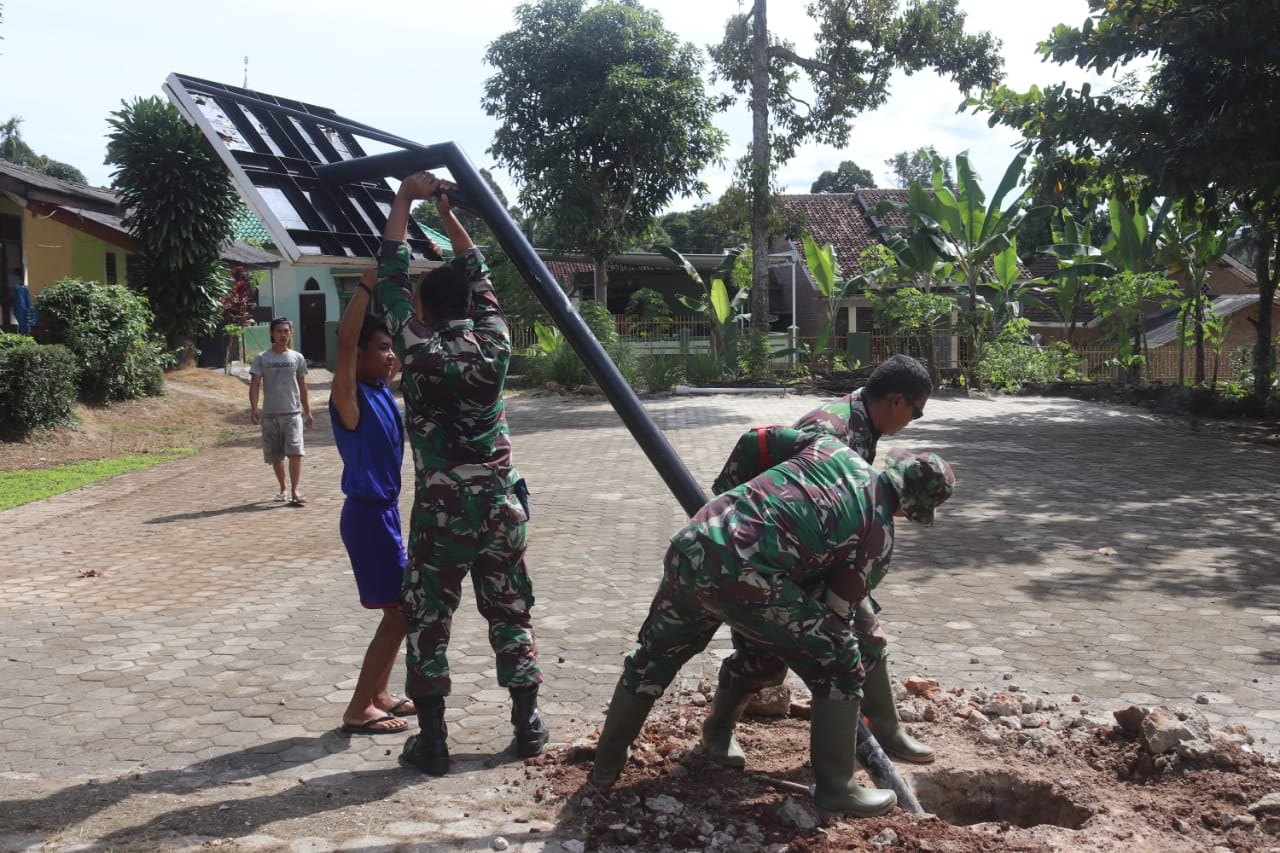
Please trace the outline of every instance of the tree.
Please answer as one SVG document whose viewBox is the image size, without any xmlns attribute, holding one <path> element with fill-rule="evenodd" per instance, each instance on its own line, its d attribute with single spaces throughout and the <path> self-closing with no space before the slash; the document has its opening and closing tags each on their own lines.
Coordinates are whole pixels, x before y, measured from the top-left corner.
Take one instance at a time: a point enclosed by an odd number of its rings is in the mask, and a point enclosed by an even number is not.
<svg viewBox="0 0 1280 853">
<path fill-rule="evenodd" d="M 23 118 L 15 115 L 0 125 L 0 159 L 61 180 L 87 185 L 87 180 L 83 173 L 75 167 L 39 154 L 32 149 L 21 137 L 20 128 Z"/>
<path fill-rule="evenodd" d="M 752 325 L 763 331 L 769 322 L 767 267 L 773 169 L 791 159 L 799 145 L 810 140 L 839 147 L 848 145 L 852 117 L 885 103 L 891 74 L 898 69 L 910 74 L 929 67 L 950 77 L 962 90 L 995 84 L 1000 78 L 999 42 L 987 33 L 972 35 L 964 32 L 965 15 L 957 9 L 957 0 L 914 0 L 900 13 L 897 0 L 810 0 L 806 9 L 818 28 L 814 56 L 800 56 L 789 43 L 772 39 L 768 33 L 766 0 L 754 0 L 750 11 L 730 18 L 722 42 L 711 49 L 718 79 L 727 80 L 736 95 L 750 94 L 753 136 L 749 160 L 741 165 L 742 179 L 750 191 L 753 253 Z M 815 92 L 809 101 L 792 90 L 802 69 Z"/>
<path fill-rule="evenodd" d="M 597 271 L 597 299 L 607 304 L 607 259 L 649 232 L 658 213 L 678 195 L 703 194 L 707 189 L 697 176 L 722 151 L 726 136 L 711 124 L 715 103 L 705 93 L 697 49 L 664 28 L 660 17 L 632 0 L 610 0 L 587 7 L 586 0 L 542 0 L 516 8 L 516 28 L 489 45 L 485 58 L 498 72 L 485 82 L 484 109 L 501 121 L 490 152 L 521 181 L 520 202 L 532 217 L 548 219 L 594 261 Z"/>
<path fill-rule="evenodd" d="M 717 202 L 701 204 L 688 211 L 669 213 L 660 218 L 658 224 L 669 239 L 653 244 L 674 246 L 685 252 L 720 253 L 731 247 L 742 246 L 749 238 L 749 203 L 745 189 L 731 185 Z"/>
<path fill-rule="evenodd" d="M 893 174 L 896 188 L 909 188 L 913 182 L 927 185 L 931 182 L 934 160 L 940 158 L 934 146 L 925 146 L 912 151 L 902 151 L 885 160 L 885 165 L 889 166 Z M 941 162 L 943 166 L 945 183 L 949 183 L 953 180 L 951 162 L 942 157 Z"/>
<path fill-rule="evenodd" d="M 142 280 L 128 282 L 147 296 L 156 317 L 156 327 L 174 343 L 190 351 L 190 340 L 213 331 L 221 316 L 221 300 L 229 285 L 220 263 L 221 250 L 231 237 L 231 219 L 240 202 L 224 166 L 213 155 L 200 131 L 185 121 L 173 105 L 156 97 L 136 99 L 110 115 L 106 163 L 116 167 L 111 178 L 126 214 L 124 223 L 139 244 L 144 270 Z"/>
<path fill-rule="evenodd" d="M 824 171 L 811 186 L 810 193 L 816 194 L 825 193 L 851 193 L 863 189 L 876 188 L 875 180 L 871 172 L 857 165 L 854 161 L 846 160 L 841 162 L 837 169 Z"/>
<path fill-rule="evenodd" d="M 1040 157 L 1055 160 L 1064 183 L 1073 180 L 1077 161 L 1092 159 L 1115 186 L 1137 193 L 1144 202 L 1159 195 L 1187 201 L 1204 212 L 1203 227 L 1213 228 L 1237 213 L 1261 247 L 1255 269 L 1260 302 L 1253 359 L 1254 397 L 1260 402 L 1272 389 L 1275 357 L 1271 311 L 1280 277 L 1275 260 L 1280 233 L 1280 162 L 1273 154 L 1271 141 L 1280 136 L 1280 113 L 1268 106 L 1280 100 L 1280 66 L 1274 60 L 1275 45 L 1280 42 L 1280 16 L 1260 13 L 1254 0 L 1170 0 L 1159 3 L 1090 1 L 1090 15 L 1079 28 L 1059 24 L 1039 51 L 1052 61 L 1115 74 L 1136 63 L 1152 64 L 1151 76 L 1141 85 L 1124 85 L 1097 96 L 1087 84 L 1076 90 L 1062 83 L 1019 93 L 1000 87 L 975 104 L 992 112 L 991 119 L 1022 130 Z"/>
</svg>

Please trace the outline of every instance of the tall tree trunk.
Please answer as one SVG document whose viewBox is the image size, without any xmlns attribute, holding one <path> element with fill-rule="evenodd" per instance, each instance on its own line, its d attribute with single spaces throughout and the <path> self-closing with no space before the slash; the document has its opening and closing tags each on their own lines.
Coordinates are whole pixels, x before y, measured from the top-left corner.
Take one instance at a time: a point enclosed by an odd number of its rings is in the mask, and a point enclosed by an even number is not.
<svg viewBox="0 0 1280 853">
<path fill-rule="evenodd" d="M 1205 363 L 1204 316 L 1204 290 L 1202 286 L 1197 289 L 1194 323 L 1195 371 L 1195 384 L 1202 387 L 1205 383 L 1206 376 Z"/>
<path fill-rule="evenodd" d="M 750 298 L 752 329 L 766 332 L 769 324 L 768 263 L 769 245 L 768 231 L 770 194 L 769 175 L 770 150 L 769 131 L 768 72 L 769 50 L 766 8 L 766 0 L 755 0 L 753 12 L 753 31 L 752 44 L 753 66 L 751 93 L 753 138 L 750 182 L 751 194 L 751 237 L 753 256 L 752 290 Z"/>
<path fill-rule="evenodd" d="M 594 299 L 599 302 L 608 310 L 608 277 L 607 258 L 594 258 L 594 274 L 595 280 L 594 295 Z"/>
<path fill-rule="evenodd" d="M 1274 375 L 1274 352 L 1272 315 L 1277 287 L 1277 270 L 1272 267 L 1277 238 L 1273 220 L 1269 210 L 1264 212 L 1263 223 L 1258 229 L 1258 256 L 1256 274 L 1260 299 L 1254 362 L 1254 395 L 1260 403 L 1269 395 Z"/>
</svg>

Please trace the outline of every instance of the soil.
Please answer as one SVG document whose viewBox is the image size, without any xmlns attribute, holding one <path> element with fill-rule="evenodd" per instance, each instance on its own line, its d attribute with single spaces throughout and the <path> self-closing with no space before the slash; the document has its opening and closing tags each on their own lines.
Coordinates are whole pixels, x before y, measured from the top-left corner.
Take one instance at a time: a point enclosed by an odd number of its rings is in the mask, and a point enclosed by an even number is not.
<svg viewBox="0 0 1280 853">
<path fill-rule="evenodd" d="M 745 771 L 722 768 L 706 758 L 697 735 L 711 688 L 659 702 L 632 750 L 631 759 L 614 790 L 602 793 L 588 782 L 595 737 L 531 762 L 546 779 L 536 794 L 544 805 L 560 807 L 559 832 L 584 841 L 584 850 L 684 850 L 813 853 L 854 850 L 931 851 L 961 853 L 976 851 L 1256 851 L 1280 848 L 1280 765 L 1253 750 L 1247 731 L 1210 731 L 1195 711 L 1168 710 L 1163 717 L 1194 736 L 1166 752 L 1152 752 L 1168 745 L 1123 728 L 1114 716 L 1091 715 L 1077 696 L 1058 703 L 1020 693 L 1014 685 L 1000 694 L 968 694 L 962 687 L 944 692 L 933 682 L 907 682 L 921 692 L 899 704 L 917 737 L 935 747 L 940 759 L 932 766 L 898 765 L 928 814 L 912 815 L 898 807 L 884 816 L 865 819 L 822 819 L 802 789 L 809 784 L 807 699 L 793 696 L 786 717 L 767 719 L 747 716 L 737 732 L 749 760 Z M 1135 731 L 1149 709 L 1132 709 L 1125 722 Z"/>
</svg>

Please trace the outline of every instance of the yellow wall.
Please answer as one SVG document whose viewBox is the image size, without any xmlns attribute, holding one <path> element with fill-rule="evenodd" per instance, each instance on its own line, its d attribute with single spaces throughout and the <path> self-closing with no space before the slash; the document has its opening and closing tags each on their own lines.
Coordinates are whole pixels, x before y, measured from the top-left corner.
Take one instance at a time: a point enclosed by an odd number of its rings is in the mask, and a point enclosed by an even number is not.
<svg viewBox="0 0 1280 853">
<path fill-rule="evenodd" d="M 98 238 L 48 218 L 33 217 L 28 210 L 23 216 L 24 251 L 27 259 L 27 283 L 34 295 L 65 277 L 106 283 L 106 253 L 115 253 L 118 280 L 125 278 L 125 250 L 107 243 Z"/>
</svg>

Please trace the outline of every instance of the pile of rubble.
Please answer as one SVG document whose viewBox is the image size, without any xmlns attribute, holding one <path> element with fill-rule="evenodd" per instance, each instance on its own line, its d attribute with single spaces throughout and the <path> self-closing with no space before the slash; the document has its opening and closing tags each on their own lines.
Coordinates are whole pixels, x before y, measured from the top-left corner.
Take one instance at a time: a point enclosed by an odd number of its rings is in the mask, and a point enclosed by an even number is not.
<svg viewBox="0 0 1280 853">
<path fill-rule="evenodd" d="M 875 819 L 823 821 L 803 792 L 812 780 L 808 765 L 808 698 L 801 689 L 775 691 L 748 708 L 738 734 L 749 760 L 745 773 L 709 762 L 698 739 L 711 685 L 658 703 L 616 788 L 603 794 L 587 781 L 595 735 L 586 736 L 567 750 L 539 759 L 532 770 L 543 777 L 539 797 L 562 806 L 558 831 L 580 850 L 628 849 L 784 852 L 866 849 L 971 851 L 997 849 L 1040 851 L 1069 849 L 1179 851 L 1280 849 L 1280 767 L 1258 752 L 1249 733 L 1241 728 L 1212 729 L 1204 715 L 1194 709 L 1129 707 L 1111 712 L 1097 711 L 1081 696 L 1032 696 L 1011 683 L 1001 690 L 945 689 L 934 680 L 912 678 L 898 688 L 900 714 L 917 736 L 938 748 L 939 761 L 923 769 L 900 765 L 929 815 L 911 815 L 899 810 Z"/>
</svg>

